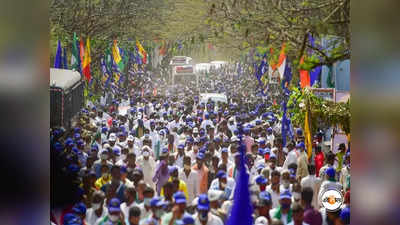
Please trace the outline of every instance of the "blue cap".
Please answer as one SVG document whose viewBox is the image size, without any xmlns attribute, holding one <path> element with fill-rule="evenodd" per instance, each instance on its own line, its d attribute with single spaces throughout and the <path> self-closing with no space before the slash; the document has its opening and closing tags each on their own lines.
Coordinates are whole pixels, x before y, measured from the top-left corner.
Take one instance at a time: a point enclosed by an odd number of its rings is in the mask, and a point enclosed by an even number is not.
<svg viewBox="0 0 400 225">
<path fill-rule="evenodd" d="M 264 145 L 266 142 L 267 141 L 263 138 L 262 138 L 258 140 L 258 142 L 260 145 Z"/>
<path fill-rule="evenodd" d="M 194 225 L 195 223 L 195 221 L 192 216 L 188 215 L 184 215 L 184 216 L 181 220 L 177 220 L 175 221 L 177 225 Z"/>
<path fill-rule="evenodd" d="M 127 167 L 125 166 L 121 166 L 120 171 L 122 173 L 127 173 Z"/>
<path fill-rule="evenodd" d="M 91 148 L 91 150 L 95 150 L 98 151 L 98 145 L 94 144 L 96 145 L 92 145 Z"/>
<path fill-rule="evenodd" d="M 170 174 L 178 170 L 178 167 L 176 166 L 168 166 L 169 174 Z"/>
<path fill-rule="evenodd" d="M 54 144 L 54 146 L 55 150 L 60 151 L 64 149 L 63 145 L 61 143 L 57 142 Z"/>
<path fill-rule="evenodd" d="M 209 210 L 210 208 L 210 201 L 208 200 L 208 196 L 205 194 L 201 194 L 200 196 L 199 194 L 199 199 L 197 205 L 197 209 L 200 210 Z"/>
<path fill-rule="evenodd" d="M 273 153 L 271 153 L 269 157 L 269 159 L 273 159 L 271 158 L 277 159 L 277 156 Z"/>
<path fill-rule="evenodd" d="M 174 202 L 177 204 L 186 203 L 186 199 L 185 194 L 181 191 L 176 192 L 173 196 L 174 200 Z"/>
<path fill-rule="evenodd" d="M 79 133 L 75 133 L 74 136 L 75 139 L 79 139 L 81 137 Z"/>
<path fill-rule="evenodd" d="M 221 140 L 221 138 L 219 137 L 215 137 L 214 140 L 214 142 L 220 142 Z"/>
<path fill-rule="evenodd" d="M 267 132 L 272 132 L 273 129 L 270 127 L 268 129 L 267 127 Z"/>
<path fill-rule="evenodd" d="M 262 169 L 266 168 L 264 167 L 266 166 L 262 163 L 261 163 L 257 165 L 256 168 L 257 170 Z"/>
<path fill-rule="evenodd" d="M 216 177 L 219 178 L 226 178 L 227 176 L 225 172 L 221 170 L 217 172 Z"/>
<path fill-rule="evenodd" d="M 259 148 L 258 151 L 259 154 L 264 155 L 268 152 L 265 151 L 267 150 L 263 148 Z"/>
<path fill-rule="evenodd" d="M 120 156 L 120 149 L 118 147 L 114 147 L 113 149 L 113 153 L 118 156 Z"/>
<path fill-rule="evenodd" d="M 81 202 L 82 203 L 77 203 L 72 209 L 73 212 L 77 214 L 86 214 L 86 208 L 85 204 Z"/>
<path fill-rule="evenodd" d="M 69 166 L 68 164 L 68 171 L 72 173 L 75 173 L 80 171 L 80 167 L 78 165 L 74 164 L 70 164 Z"/>
<path fill-rule="evenodd" d="M 260 185 L 264 185 L 267 184 L 267 180 L 264 176 L 260 175 L 256 178 L 255 182 L 256 180 L 256 184 Z"/>
<path fill-rule="evenodd" d="M 82 223 L 81 218 L 76 215 L 72 213 L 68 213 L 64 215 L 63 220 L 64 220 L 63 225 L 82 225 Z"/>
<path fill-rule="evenodd" d="M 225 147 L 221 149 L 221 152 L 223 152 L 227 153 L 228 152 L 228 148 Z"/>
<path fill-rule="evenodd" d="M 342 209 L 340 213 L 340 217 L 341 221 L 345 224 L 350 224 L 350 207 L 346 207 Z"/>
<path fill-rule="evenodd" d="M 259 125 L 263 122 L 260 120 L 256 120 L 255 123 L 257 125 Z"/>
<path fill-rule="evenodd" d="M 159 207 L 164 205 L 164 204 L 161 197 L 153 197 L 150 201 L 150 206 L 153 207 Z"/>
<path fill-rule="evenodd" d="M 184 149 L 185 145 L 183 144 L 179 144 L 177 147 L 177 149 Z"/>
<path fill-rule="evenodd" d="M 108 128 L 104 126 L 105 127 L 102 127 L 101 131 L 102 133 L 106 133 L 108 130 Z"/>
<path fill-rule="evenodd" d="M 304 142 L 301 142 L 297 144 L 296 147 L 296 148 L 300 148 L 304 149 L 305 147 L 305 146 Z"/>
<path fill-rule="evenodd" d="M 205 155 L 203 154 L 205 153 L 199 152 L 196 157 L 196 158 L 201 160 L 204 159 Z"/>
<path fill-rule="evenodd" d="M 169 152 L 168 149 L 169 148 L 163 148 L 161 152 L 161 154 L 165 155 L 166 154 Z"/>
<path fill-rule="evenodd" d="M 120 206 L 121 203 L 119 199 L 117 198 L 112 198 L 109 203 L 108 206 L 108 211 L 111 213 L 115 212 L 119 212 L 121 211 Z"/>
<path fill-rule="evenodd" d="M 329 178 L 331 178 L 335 177 L 335 169 L 332 167 L 330 167 L 326 169 L 325 172 Z"/>
<path fill-rule="evenodd" d="M 250 129 L 247 127 L 246 126 L 243 130 L 245 134 L 249 134 L 250 133 Z"/>
<path fill-rule="evenodd" d="M 272 200 L 271 195 L 268 191 L 263 191 L 259 193 L 259 199 L 262 200 L 266 201 L 270 201 Z"/>
<path fill-rule="evenodd" d="M 84 144 L 83 140 L 81 139 L 80 138 L 77 142 L 77 146 L 83 146 Z"/>
<path fill-rule="evenodd" d="M 75 127 L 74 129 L 74 133 L 79 133 L 81 130 L 81 128 L 79 127 Z"/>
<path fill-rule="evenodd" d="M 302 135 L 302 129 L 300 128 L 299 127 L 296 131 L 297 136 L 298 135 Z"/>
<path fill-rule="evenodd" d="M 288 190 L 283 191 L 280 195 L 279 200 L 284 199 L 291 199 L 292 197 L 292 195 L 290 191 Z"/>
</svg>

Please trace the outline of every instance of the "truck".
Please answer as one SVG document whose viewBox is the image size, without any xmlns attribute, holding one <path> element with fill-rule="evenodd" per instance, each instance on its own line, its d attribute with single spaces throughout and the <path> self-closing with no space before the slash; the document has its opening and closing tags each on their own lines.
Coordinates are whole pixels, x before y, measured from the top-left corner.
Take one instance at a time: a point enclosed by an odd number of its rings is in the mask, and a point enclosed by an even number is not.
<svg viewBox="0 0 400 225">
<path fill-rule="evenodd" d="M 67 129 L 71 128 L 71 124 L 72 120 L 80 111 L 84 105 L 84 84 L 82 80 L 81 76 L 79 72 L 73 70 L 50 68 L 50 83 L 49 87 L 50 95 L 50 127 L 63 127 Z"/>
<path fill-rule="evenodd" d="M 196 72 L 195 72 L 193 59 L 191 57 L 183 56 L 175 56 L 171 59 L 170 63 L 171 77 L 171 84 L 173 85 L 180 84 L 184 84 L 187 82 L 191 82 L 195 81 L 196 82 L 196 86 L 198 86 L 198 77 Z"/>
</svg>

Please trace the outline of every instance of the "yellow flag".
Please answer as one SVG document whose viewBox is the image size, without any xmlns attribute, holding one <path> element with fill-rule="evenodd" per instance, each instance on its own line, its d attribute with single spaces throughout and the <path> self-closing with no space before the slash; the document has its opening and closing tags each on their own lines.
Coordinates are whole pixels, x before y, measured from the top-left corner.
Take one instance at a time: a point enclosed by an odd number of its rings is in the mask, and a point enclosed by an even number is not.
<svg viewBox="0 0 400 225">
<path fill-rule="evenodd" d="M 305 140 L 305 145 L 307 152 L 308 158 L 309 160 L 312 155 L 312 138 L 310 129 L 309 116 L 308 111 L 307 109 L 305 116 L 305 126 L 304 130 Z"/>
</svg>

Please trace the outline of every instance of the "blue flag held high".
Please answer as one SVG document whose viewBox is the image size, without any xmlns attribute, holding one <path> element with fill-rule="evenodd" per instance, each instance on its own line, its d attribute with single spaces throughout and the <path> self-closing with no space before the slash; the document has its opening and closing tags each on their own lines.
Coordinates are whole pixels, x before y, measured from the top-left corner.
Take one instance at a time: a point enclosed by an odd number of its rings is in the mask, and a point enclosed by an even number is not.
<svg viewBox="0 0 400 225">
<path fill-rule="evenodd" d="M 62 52 L 61 43 L 59 39 L 58 42 L 56 54 L 54 62 L 54 68 L 57 68 L 62 69 Z"/>
<path fill-rule="evenodd" d="M 240 155 L 240 164 L 239 173 L 236 179 L 236 186 L 233 199 L 233 204 L 232 209 L 230 215 L 227 220 L 227 225 L 253 225 L 253 216 L 252 218 L 253 209 L 250 198 L 249 183 L 249 175 L 246 170 L 245 163 L 245 155 L 246 153 L 245 146 L 242 140 L 242 135 L 240 135 L 240 145 L 239 149 Z M 239 130 L 242 131 L 242 127 L 239 127 Z"/>
</svg>

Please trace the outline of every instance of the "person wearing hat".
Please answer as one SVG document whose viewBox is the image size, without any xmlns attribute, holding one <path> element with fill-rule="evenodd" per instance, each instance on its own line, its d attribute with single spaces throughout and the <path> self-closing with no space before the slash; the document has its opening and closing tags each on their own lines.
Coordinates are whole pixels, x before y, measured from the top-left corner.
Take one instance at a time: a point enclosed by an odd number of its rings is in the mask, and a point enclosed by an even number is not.
<svg viewBox="0 0 400 225">
<path fill-rule="evenodd" d="M 222 198 L 226 200 L 231 198 L 233 196 L 235 184 L 235 180 L 232 178 L 228 177 L 226 173 L 222 170 L 219 170 L 216 175 L 216 178 L 212 181 L 210 186 L 210 190 L 216 190 L 223 191 L 224 193 L 222 197 Z"/>
<path fill-rule="evenodd" d="M 216 216 L 220 217 L 222 221 L 223 218 L 224 220 L 224 216 L 217 210 L 221 207 L 221 203 L 225 200 L 221 197 L 224 195 L 224 192 L 220 190 L 211 190 L 210 188 L 207 195 L 210 202 L 210 212 Z"/>
<path fill-rule="evenodd" d="M 191 163 L 191 159 L 190 157 L 186 155 L 183 159 L 183 168 L 179 169 L 179 179 L 185 182 L 187 186 L 188 196 L 188 202 L 192 202 L 194 198 L 198 195 L 199 189 L 199 179 L 198 172 L 192 169 Z"/>
<path fill-rule="evenodd" d="M 73 213 L 68 213 L 64 215 L 62 221 L 63 219 L 63 225 L 83 225 L 83 222 L 80 217 Z"/>
<path fill-rule="evenodd" d="M 261 175 L 260 175 L 255 178 L 255 182 L 259 188 L 259 191 L 262 192 L 266 190 L 267 183 L 268 179 Z"/>
<path fill-rule="evenodd" d="M 204 115 L 204 119 L 201 123 L 200 127 L 203 129 L 206 129 L 207 125 L 212 126 L 213 124 L 212 119 L 211 121 L 209 113 L 206 112 Z"/>
<path fill-rule="evenodd" d="M 153 197 L 150 201 L 151 214 L 150 214 L 146 217 L 142 217 L 139 224 L 146 224 L 146 220 L 147 221 L 150 219 L 156 220 L 158 224 L 161 224 L 161 219 L 164 214 L 164 209 L 165 204 L 162 198 L 160 197 Z"/>
<path fill-rule="evenodd" d="M 175 159 L 175 165 L 176 165 L 180 168 L 184 167 L 183 166 L 183 159 L 185 155 L 185 151 L 184 153 L 185 148 L 185 144 L 182 142 L 180 143 L 179 143 L 177 147 L 177 151 L 174 155 Z"/>
<path fill-rule="evenodd" d="M 161 224 L 164 225 L 176 225 L 176 221 L 181 219 L 186 216 L 191 216 L 185 211 L 186 207 L 186 198 L 184 193 L 180 191 L 179 191 L 174 194 L 173 195 L 173 206 L 171 212 L 168 213 L 164 215 L 161 219 Z"/>
<path fill-rule="evenodd" d="M 196 157 L 196 163 L 192 168 L 195 172 L 196 170 L 199 176 L 199 193 L 207 193 L 208 189 L 208 174 L 209 170 L 205 164 L 204 162 L 205 154 L 201 152 L 199 152 Z"/>
<path fill-rule="evenodd" d="M 223 225 L 222 221 L 219 217 L 215 215 L 210 212 L 210 203 L 207 194 L 201 194 L 198 199 L 197 210 L 196 214 L 194 215 L 195 219 L 195 224 L 202 225 Z"/>
<path fill-rule="evenodd" d="M 144 180 L 148 185 L 153 186 L 153 183 L 152 178 L 155 170 L 156 164 L 155 166 L 155 161 L 152 155 L 151 154 L 151 150 L 148 146 L 144 146 L 142 147 L 142 151 L 141 153 L 137 160 L 137 163 L 140 168 L 142 168 L 143 172 Z"/>
<path fill-rule="evenodd" d="M 177 166 L 169 166 L 169 172 L 170 176 L 168 180 L 168 182 L 172 182 L 173 183 L 178 187 L 178 191 L 180 191 L 184 193 L 186 198 L 188 198 L 188 193 L 186 183 L 182 180 L 179 179 L 179 175 L 178 168 Z M 160 196 L 164 196 L 164 188 L 162 188 L 161 191 Z"/>
<path fill-rule="evenodd" d="M 108 206 L 108 211 L 107 215 L 99 219 L 96 223 L 96 225 L 110 225 L 108 224 L 117 225 L 125 225 L 125 221 L 123 213 L 121 212 L 120 205 L 121 203 L 119 199 L 117 198 L 112 198 L 109 203 Z"/>
<path fill-rule="evenodd" d="M 291 192 L 289 190 L 285 190 L 281 192 L 279 198 L 279 206 L 270 210 L 270 217 L 276 219 L 281 220 L 285 225 L 291 222 L 292 220 L 292 209 L 291 211 L 292 196 Z"/>
<path fill-rule="evenodd" d="M 182 220 L 177 220 L 176 223 L 178 225 L 194 225 L 195 223 L 195 221 L 192 216 L 187 215 L 183 217 Z"/>
<path fill-rule="evenodd" d="M 321 200 L 322 194 L 328 190 L 334 189 L 332 190 L 338 190 L 342 191 L 343 189 L 342 185 L 338 182 L 337 182 L 335 178 L 336 176 L 336 170 L 332 167 L 330 167 L 325 170 L 327 180 L 323 181 L 321 184 L 320 190 L 318 196 L 318 201 L 320 204 L 321 207 L 322 205 L 321 206 L 322 201 Z"/>
<path fill-rule="evenodd" d="M 231 132 L 232 134 L 237 127 L 236 126 L 234 117 L 230 117 L 228 120 L 227 128 L 228 126 L 228 128 Z"/>
<path fill-rule="evenodd" d="M 274 171 L 270 171 L 270 185 L 267 186 L 266 191 L 268 191 L 271 195 L 272 207 L 275 208 L 279 206 L 279 197 L 281 192 L 280 187 L 280 179 L 281 173 L 275 170 Z"/>
<path fill-rule="evenodd" d="M 232 163 L 229 158 L 229 153 L 228 148 L 224 147 L 221 150 L 221 159 L 218 165 L 219 168 L 223 163 L 226 167 L 226 168 L 230 168 L 232 165 Z"/>
<path fill-rule="evenodd" d="M 272 204 L 271 197 L 270 193 L 266 191 L 263 191 L 258 194 L 258 197 L 255 209 L 256 212 L 255 212 L 258 217 L 256 220 L 256 221 L 261 217 L 265 218 L 267 221 L 266 225 L 267 224 L 269 224 L 271 220 L 271 218 L 269 212 L 271 210 Z M 254 223 L 257 224 L 257 222 Z"/>
<path fill-rule="evenodd" d="M 342 209 L 339 215 L 339 217 L 338 224 L 341 225 L 349 225 L 350 223 L 350 207 L 346 207 Z"/>
<path fill-rule="evenodd" d="M 80 203 L 75 204 L 73 208 L 72 207 L 72 212 L 81 219 L 83 225 L 86 225 L 87 224 L 85 220 L 86 215 L 86 211 L 87 211 L 86 207 L 84 203 L 80 202 Z"/>
<path fill-rule="evenodd" d="M 91 204 L 91 208 L 88 208 L 86 212 L 86 220 L 88 225 L 91 225 L 96 223 L 96 222 L 99 218 L 103 218 L 107 213 L 107 209 L 104 203 L 105 195 L 103 191 L 99 191 L 98 189 L 93 195 Z"/>
</svg>

